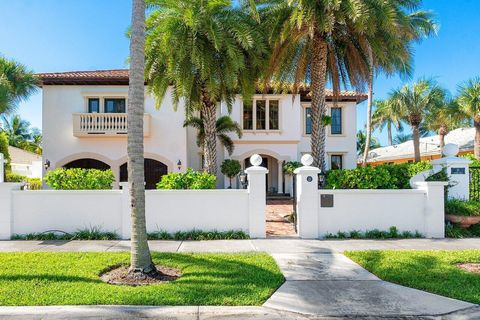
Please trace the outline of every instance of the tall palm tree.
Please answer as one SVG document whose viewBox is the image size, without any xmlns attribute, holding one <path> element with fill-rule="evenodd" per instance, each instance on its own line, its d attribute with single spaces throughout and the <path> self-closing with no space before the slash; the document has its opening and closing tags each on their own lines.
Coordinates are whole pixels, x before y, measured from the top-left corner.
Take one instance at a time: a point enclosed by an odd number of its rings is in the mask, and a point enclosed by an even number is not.
<svg viewBox="0 0 480 320">
<path fill-rule="evenodd" d="M 367 133 L 363 130 L 359 130 L 357 133 L 357 155 L 362 155 L 365 148 L 365 144 L 367 143 L 366 134 Z M 372 137 L 369 142 L 370 144 L 370 149 L 373 149 L 381 147 L 381 146 L 378 140 L 374 137 Z"/>
<path fill-rule="evenodd" d="M 413 143 L 414 147 L 415 162 L 420 161 L 420 127 L 426 115 L 434 108 L 443 103 L 447 92 L 432 80 L 421 80 L 411 85 L 407 85 L 395 90 L 391 94 L 391 103 L 395 104 L 403 119 L 409 123 L 412 128 Z"/>
<path fill-rule="evenodd" d="M 440 103 L 432 108 L 425 118 L 425 128 L 430 131 L 434 131 L 438 133 L 439 139 L 440 153 L 443 154 L 443 149 L 445 145 L 445 137 L 451 129 L 455 129 L 467 124 L 456 100 L 448 98 L 442 103 Z"/>
<path fill-rule="evenodd" d="M 3 115 L 2 118 L 4 126 L 3 131 L 7 134 L 9 145 L 21 148 L 24 144 L 32 139 L 32 132 L 30 128 L 30 124 L 28 121 L 21 119 L 19 115 L 13 115 L 9 118 L 5 115 Z"/>
<path fill-rule="evenodd" d="M 469 80 L 463 83 L 459 87 L 458 92 L 458 96 L 457 100 L 460 107 L 464 114 L 471 120 L 473 119 L 473 125 L 475 129 L 474 154 L 476 159 L 480 159 L 480 77 L 476 77 Z"/>
<path fill-rule="evenodd" d="M 274 82 L 287 83 L 292 83 L 292 90 L 295 95 L 304 84 L 310 85 L 311 99 L 311 120 L 312 124 L 311 145 L 311 152 L 314 159 L 314 165 L 324 170 L 326 166 L 325 151 L 325 126 L 321 120 L 326 114 L 326 106 L 325 101 L 327 80 L 332 83 L 335 97 L 338 97 L 340 83 L 348 84 L 356 88 L 361 88 L 367 79 L 369 67 L 365 52 L 360 44 L 359 34 L 368 32 L 370 13 L 373 9 L 374 5 L 368 1 L 344 0 L 326 0 L 322 1 L 314 0 L 272 0 L 267 4 L 262 4 L 259 9 L 262 23 L 269 32 L 269 41 L 273 46 L 270 62 L 265 77 L 267 83 L 273 78 Z"/>
<path fill-rule="evenodd" d="M 187 115 L 197 111 L 201 111 L 205 135 L 204 142 L 205 171 L 215 174 L 217 170 L 216 142 L 217 136 L 216 127 L 217 107 L 223 100 L 230 111 L 237 94 L 241 93 L 245 101 L 255 93 L 255 80 L 260 70 L 264 69 L 267 46 L 257 21 L 249 14 L 233 6 L 230 0 L 219 1 L 211 0 L 196 1 L 188 0 L 149 0 L 152 11 L 147 20 L 146 66 L 150 89 L 157 98 L 157 102 L 161 101 L 171 86 L 175 107 L 183 97 Z"/>
<path fill-rule="evenodd" d="M 395 104 L 390 103 L 390 100 L 377 100 L 374 104 L 376 108 L 373 114 L 372 119 L 372 123 L 373 129 L 379 129 L 381 133 L 385 127 L 387 129 L 388 145 L 393 145 L 392 133 L 392 129 L 395 128 L 399 132 L 403 132 L 403 125 L 401 117 L 398 111 L 399 110 L 395 110 Z"/>
<path fill-rule="evenodd" d="M 421 0 L 406 1 L 392 0 L 387 0 L 388 6 L 396 15 L 390 15 L 391 19 L 386 19 L 382 12 L 375 13 L 381 19 L 374 19 L 373 22 L 378 24 L 376 33 L 367 37 L 366 42 L 370 68 L 368 79 L 368 88 L 367 111 L 366 134 L 367 143 L 365 144 L 362 165 L 366 167 L 366 162 L 369 149 L 369 142 L 372 132 L 373 81 L 375 73 L 382 72 L 388 75 L 399 73 L 403 76 L 411 76 L 411 68 L 412 53 L 411 42 L 416 41 L 437 33 L 437 24 L 432 18 L 432 13 L 425 11 L 418 11 L 407 14 L 405 10 L 415 10 L 420 6 Z"/>
<path fill-rule="evenodd" d="M 234 144 L 232 140 L 228 134 L 232 133 L 236 134 L 240 139 L 242 136 L 242 131 L 240 126 L 237 122 L 233 121 L 230 117 L 225 115 L 220 117 L 216 121 L 215 129 L 217 137 L 221 144 L 227 151 L 230 156 L 233 152 L 234 148 Z M 191 116 L 184 121 L 184 127 L 190 126 L 198 130 L 197 137 L 197 145 L 203 149 L 204 149 L 205 137 L 205 130 L 203 118 Z"/>
<path fill-rule="evenodd" d="M 131 254 L 129 276 L 136 278 L 139 277 L 156 276 L 158 272 L 152 261 L 147 240 L 145 209 L 144 161 L 143 127 L 143 123 L 145 88 L 145 77 L 144 73 L 145 59 L 145 0 L 133 0 L 130 42 L 130 59 L 128 104 L 128 139 L 127 144 L 128 166 L 128 172 L 131 202 Z"/>
<path fill-rule="evenodd" d="M 13 113 L 20 102 L 26 99 L 38 89 L 37 85 L 38 81 L 37 77 L 23 65 L 12 60 L 8 60 L 0 56 L 0 114 L 5 113 Z"/>
</svg>

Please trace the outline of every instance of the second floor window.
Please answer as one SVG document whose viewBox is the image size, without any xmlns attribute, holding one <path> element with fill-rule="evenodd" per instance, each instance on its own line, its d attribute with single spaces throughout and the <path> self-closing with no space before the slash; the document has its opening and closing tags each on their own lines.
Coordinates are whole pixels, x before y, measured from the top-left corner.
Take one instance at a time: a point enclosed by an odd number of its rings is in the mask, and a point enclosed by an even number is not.
<svg viewBox="0 0 480 320">
<path fill-rule="evenodd" d="M 99 113 L 100 111 L 100 100 L 97 98 L 89 98 L 88 101 L 88 112 L 91 113 Z"/>
<path fill-rule="evenodd" d="M 259 99 L 252 102 L 245 102 L 243 106 L 243 130 L 257 130 L 261 131 L 268 130 L 279 130 L 279 100 Z"/>
<path fill-rule="evenodd" d="M 310 107 L 306 107 L 308 108 L 305 108 L 305 134 L 309 135 L 310 134 L 312 133 L 311 113 L 311 109 Z"/>
<path fill-rule="evenodd" d="M 105 109 L 105 113 L 125 113 L 126 111 L 126 103 L 125 99 L 121 98 L 107 98 L 104 100 L 105 106 L 104 104 Z"/>
<path fill-rule="evenodd" d="M 342 134 L 342 108 L 338 107 L 332 107 L 331 110 L 331 134 Z"/>
</svg>

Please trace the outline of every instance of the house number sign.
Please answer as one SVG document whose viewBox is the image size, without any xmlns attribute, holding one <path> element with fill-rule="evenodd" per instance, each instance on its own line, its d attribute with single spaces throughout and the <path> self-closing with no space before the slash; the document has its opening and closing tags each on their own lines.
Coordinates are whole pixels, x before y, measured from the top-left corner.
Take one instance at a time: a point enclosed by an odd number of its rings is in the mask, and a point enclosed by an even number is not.
<svg viewBox="0 0 480 320">
<path fill-rule="evenodd" d="M 456 168 L 452 167 L 451 170 L 451 174 L 465 174 L 465 168 L 461 167 L 463 168 Z"/>
</svg>

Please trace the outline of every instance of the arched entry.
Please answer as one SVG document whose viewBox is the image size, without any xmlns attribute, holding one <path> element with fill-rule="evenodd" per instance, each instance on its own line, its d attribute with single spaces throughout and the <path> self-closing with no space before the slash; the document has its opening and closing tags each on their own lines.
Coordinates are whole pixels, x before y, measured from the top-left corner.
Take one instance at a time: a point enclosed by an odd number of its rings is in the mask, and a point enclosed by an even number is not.
<svg viewBox="0 0 480 320">
<path fill-rule="evenodd" d="M 153 159 L 146 158 L 144 159 L 145 173 L 145 189 L 156 189 L 156 185 L 160 180 L 162 176 L 168 173 L 168 167 L 163 163 L 159 161 Z M 125 163 L 120 166 L 120 182 L 128 182 L 128 170 L 127 163 Z"/>
<path fill-rule="evenodd" d="M 88 158 L 81 158 L 83 159 L 78 159 L 67 163 L 67 164 L 63 165 L 63 167 L 68 169 L 73 168 L 91 169 L 106 170 L 110 169 L 110 166 L 104 162 L 96 159 Z"/>
<path fill-rule="evenodd" d="M 262 158 L 262 162 L 260 166 L 267 168 L 268 172 L 266 176 L 266 187 L 267 195 L 274 194 L 283 193 L 284 187 L 284 183 L 282 165 L 283 167 L 283 161 L 276 158 L 272 156 L 265 154 L 259 154 Z M 243 164 L 245 169 L 251 166 L 250 162 L 248 157 L 243 160 Z"/>
</svg>

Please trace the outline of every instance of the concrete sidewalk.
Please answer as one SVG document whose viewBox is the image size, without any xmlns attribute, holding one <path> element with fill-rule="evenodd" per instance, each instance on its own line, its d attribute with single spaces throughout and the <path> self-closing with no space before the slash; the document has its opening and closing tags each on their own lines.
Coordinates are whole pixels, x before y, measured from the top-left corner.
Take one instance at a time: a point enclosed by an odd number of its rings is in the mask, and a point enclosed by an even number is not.
<svg viewBox="0 0 480 320">
<path fill-rule="evenodd" d="M 178 252 L 230 252 L 263 251 L 270 252 L 285 276 L 286 281 L 267 301 L 262 307 L 204 307 L 200 306 L 172 307 L 126 306 L 80 306 L 36 307 L 0 307 L 0 319 L 180 319 L 345 319 L 480 319 L 480 306 L 389 283 L 381 280 L 340 253 L 346 250 L 391 249 L 395 250 L 404 249 L 440 249 L 444 250 L 461 249 L 480 249 L 480 239 L 454 240 L 450 239 L 438 240 L 417 239 L 405 240 L 355 240 L 333 241 L 286 239 L 263 239 L 256 240 L 184 241 L 150 241 L 150 248 L 155 251 Z M 122 251 L 129 250 L 129 241 L 0 241 L 0 251 L 30 252 L 53 251 Z"/>
</svg>

